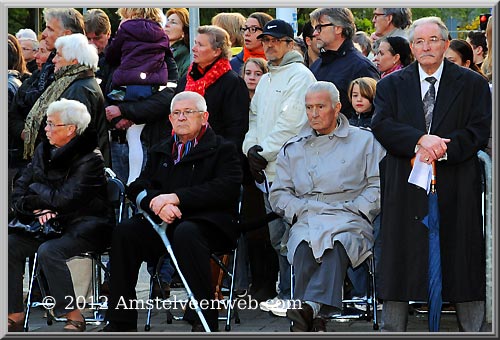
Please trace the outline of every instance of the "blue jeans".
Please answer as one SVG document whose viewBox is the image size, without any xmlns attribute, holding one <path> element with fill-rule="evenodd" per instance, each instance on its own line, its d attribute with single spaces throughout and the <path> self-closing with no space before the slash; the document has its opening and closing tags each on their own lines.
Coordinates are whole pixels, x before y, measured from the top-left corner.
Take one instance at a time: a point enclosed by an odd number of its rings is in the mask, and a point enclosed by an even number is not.
<svg viewBox="0 0 500 340">
<path fill-rule="evenodd" d="M 289 226 L 282 218 L 278 218 L 268 223 L 269 232 L 271 244 L 277 253 L 279 261 L 279 292 L 278 297 L 281 299 L 290 299 L 291 295 L 290 268 L 290 264 L 287 258 L 286 240 L 282 239 L 284 237 L 288 238 L 288 234 Z M 268 194 L 264 194 L 264 200 L 266 213 L 270 213 L 272 210 L 269 201 Z"/>
<path fill-rule="evenodd" d="M 175 268 L 172 266 L 171 261 L 169 256 L 168 255 L 164 257 L 163 258 L 163 262 L 160 269 L 159 275 L 162 282 L 171 283 L 173 274 L 175 273 Z M 150 275 L 154 275 L 156 269 L 155 264 L 148 262 L 147 264 L 147 268 L 148 272 Z"/>
</svg>

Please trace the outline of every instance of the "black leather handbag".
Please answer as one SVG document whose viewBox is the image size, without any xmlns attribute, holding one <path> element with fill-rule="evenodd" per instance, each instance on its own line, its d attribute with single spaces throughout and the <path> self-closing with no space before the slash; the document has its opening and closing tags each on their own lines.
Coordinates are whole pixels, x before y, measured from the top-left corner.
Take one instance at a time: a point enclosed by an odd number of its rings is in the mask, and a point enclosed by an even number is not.
<svg viewBox="0 0 500 340">
<path fill-rule="evenodd" d="M 36 239 L 41 240 L 46 240 L 56 238 L 61 236 L 63 231 L 63 227 L 57 219 L 58 218 L 54 218 L 48 221 L 43 225 L 36 219 L 29 223 L 23 223 L 17 217 L 10 221 L 8 225 L 9 231 L 14 232 L 30 235 Z"/>
</svg>

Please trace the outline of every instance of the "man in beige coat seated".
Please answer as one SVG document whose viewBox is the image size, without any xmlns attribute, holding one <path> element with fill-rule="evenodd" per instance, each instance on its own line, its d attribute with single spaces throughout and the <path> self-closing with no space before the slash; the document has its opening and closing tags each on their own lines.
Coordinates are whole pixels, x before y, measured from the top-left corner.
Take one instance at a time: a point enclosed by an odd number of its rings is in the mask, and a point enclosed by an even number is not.
<svg viewBox="0 0 500 340">
<path fill-rule="evenodd" d="M 305 105 L 309 124 L 285 144 L 278 155 L 275 180 L 271 188 L 270 201 L 272 209 L 292 225 L 287 245 L 289 262 L 293 264 L 295 275 L 294 298 L 302 303 L 292 304 L 287 311 L 287 317 L 294 322 L 291 331 L 326 331 L 324 317 L 328 317 L 342 309 L 342 289 L 348 266 L 357 267 L 370 255 L 374 240 L 371 223 L 380 210 L 380 194 L 379 163 L 385 154 L 383 147 L 377 142 L 370 131 L 350 126 L 346 117 L 340 112 L 341 108 L 338 89 L 330 82 L 317 81 L 306 90 Z"/>
</svg>

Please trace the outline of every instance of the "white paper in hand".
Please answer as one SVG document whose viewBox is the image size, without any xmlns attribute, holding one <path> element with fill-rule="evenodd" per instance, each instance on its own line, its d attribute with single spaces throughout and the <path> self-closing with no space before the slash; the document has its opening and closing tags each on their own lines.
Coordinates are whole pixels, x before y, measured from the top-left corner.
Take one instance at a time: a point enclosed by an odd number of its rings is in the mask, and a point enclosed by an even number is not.
<svg viewBox="0 0 500 340">
<path fill-rule="evenodd" d="M 408 182 L 424 189 L 428 194 L 430 190 L 430 186 L 432 178 L 432 164 L 428 164 L 424 162 L 420 161 L 420 156 L 416 156 L 414 163 L 413 168 L 408 179 Z"/>
</svg>

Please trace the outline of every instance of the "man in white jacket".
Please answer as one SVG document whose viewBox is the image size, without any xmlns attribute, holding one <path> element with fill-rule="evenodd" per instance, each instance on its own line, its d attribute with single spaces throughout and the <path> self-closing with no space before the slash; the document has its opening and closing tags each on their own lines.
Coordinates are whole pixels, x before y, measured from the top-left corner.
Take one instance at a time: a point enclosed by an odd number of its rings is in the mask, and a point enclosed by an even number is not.
<svg viewBox="0 0 500 340">
<path fill-rule="evenodd" d="M 264 26 L 263 33 L 257 37 L 262 43 L 266 57 L 269 63 L 269 72 L 263 75 L 257 87 L 251 103 L 249 117 L 249 129 L 245 137 L 242 148 L 248 159 L 251 173 L 257 183 L 271 186 L 275 176 L 275 165 L 278 152 L 284 143 L 292 137 L 296 135 L 307 122 L 307 117 L 304 112 L 304 94 L 309 85 L 315 82 L 315 78 L 311 71 L 304 64 L 302 55 L 293 48 L 294 44 L 293 40 L 294 36 L 291 25 L 282 20 L 277 19 L 269 22 Z M 278 254 L 279 262 L 279 293 L 277 297 L 261 303 L 261 308 L 265 311 L 272 311 L 275 315 L 286 316 L 286 300 L 290 299 L 290 266 L 286 257 L 287 252 L 286 245 L 289 226 L 280 218 L 268 223 L 271 244 Z M 264 199 L 267 213 L 272 211 L 268 199 L 268 189 L 263 185 Z"/>
</svg>

